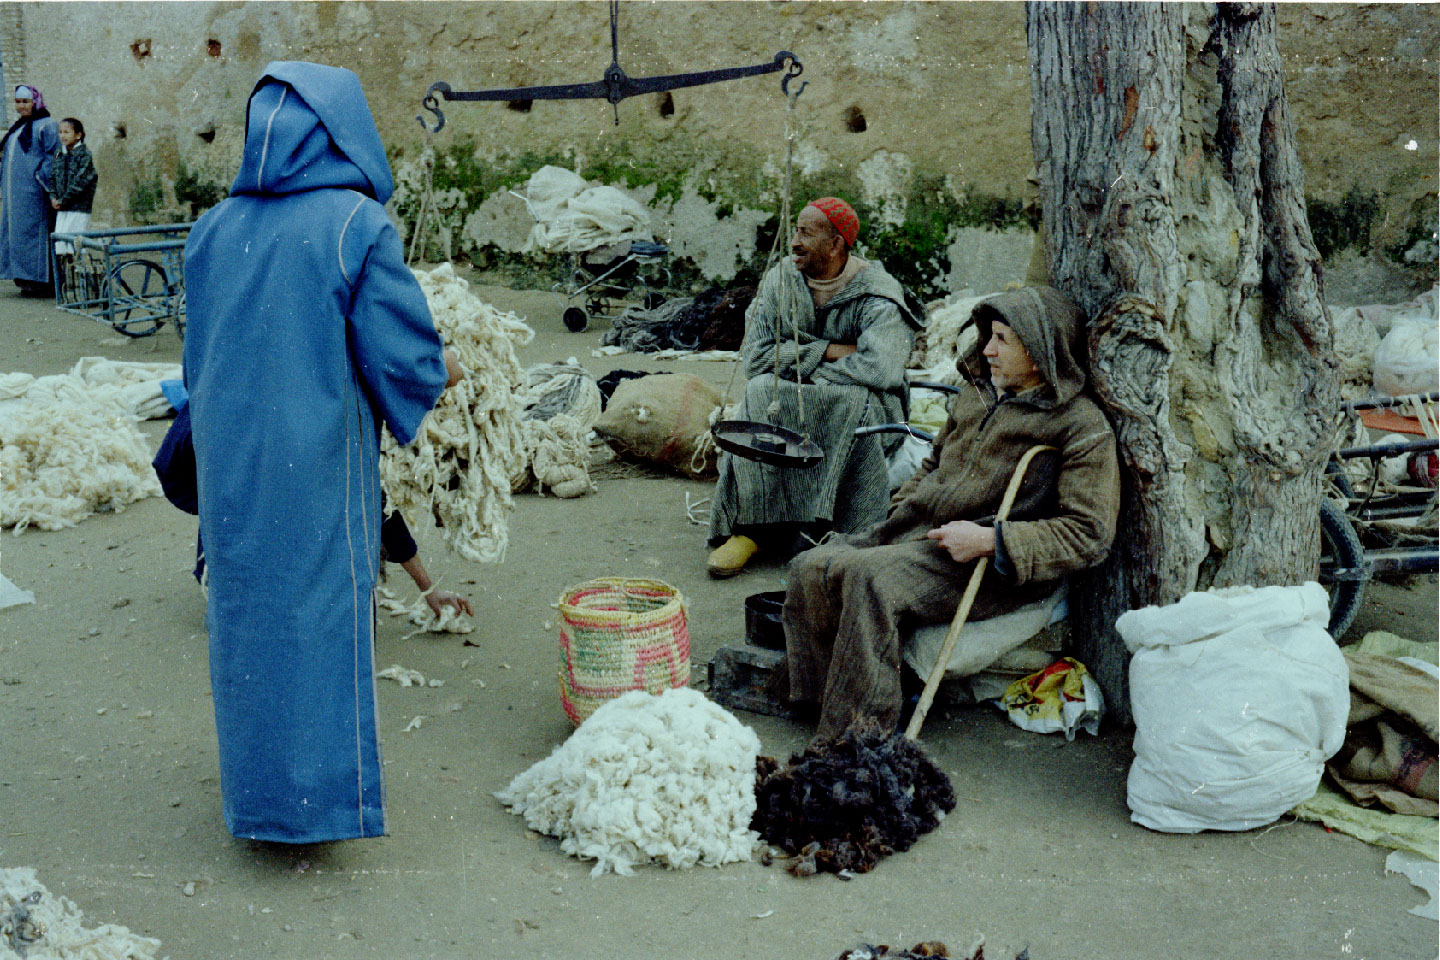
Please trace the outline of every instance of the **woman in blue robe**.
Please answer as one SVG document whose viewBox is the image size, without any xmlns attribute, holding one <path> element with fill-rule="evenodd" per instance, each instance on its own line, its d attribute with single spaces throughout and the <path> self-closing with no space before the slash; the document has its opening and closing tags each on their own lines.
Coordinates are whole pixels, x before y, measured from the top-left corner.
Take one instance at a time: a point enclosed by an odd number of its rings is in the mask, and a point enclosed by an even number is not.
<svg viewBox="0 0 1440 960">
<path fill-rule="evenodd" d="M 357 76 L 349 70 L 299 62 L 273 62 L 249 97 L 243 161 L 229 197 L 197 221 L 186 244 L 187 331 L 183 366 L 193 426 L 200 524 L 209 570 L 207 625 L 225 822 L 234 836 L 299 844 L 380 835 L 386 832 L 373 674 L 374 590 L 380 549 L 379 424 L 383 421 L 402 444 L 410 442 L 447 383 L 447 363 L 423 294 L 404 262 L 401 241 L 382 206 L 394 189 L 384 150 Z"/>
<path fill-rule="evenodd" d="M 0 140 L 0 229 L 0 277 L 11 277 L 24 295 L 47 295 L 51 293 L 50 276 L 49 238 L 55 215 L 48 195 L 52 158 L 59 146 L 58 128 L 45 106 L 43 95 L 32 85 L 19 85 L 15 91 L 15 104 L 18 117 Z"/>
</svg>

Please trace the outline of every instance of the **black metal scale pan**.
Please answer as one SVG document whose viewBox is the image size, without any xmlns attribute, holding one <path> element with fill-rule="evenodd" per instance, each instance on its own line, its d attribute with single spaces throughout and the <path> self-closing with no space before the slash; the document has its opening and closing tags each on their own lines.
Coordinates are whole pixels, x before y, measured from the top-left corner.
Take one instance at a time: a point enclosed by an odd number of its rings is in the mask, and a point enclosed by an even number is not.
<svg viewBox="0 0 1440 960">
<path fill-rule="evenodd" d="M 761 422 L 742 420 L 722 420 L 714 424 L 711 431 L 717 447 L 739 457 L 780 467 L 795 468 L 812 468 L 824 460 L 823 450 L 811 440 L 787 428 Z"/>
</svg>

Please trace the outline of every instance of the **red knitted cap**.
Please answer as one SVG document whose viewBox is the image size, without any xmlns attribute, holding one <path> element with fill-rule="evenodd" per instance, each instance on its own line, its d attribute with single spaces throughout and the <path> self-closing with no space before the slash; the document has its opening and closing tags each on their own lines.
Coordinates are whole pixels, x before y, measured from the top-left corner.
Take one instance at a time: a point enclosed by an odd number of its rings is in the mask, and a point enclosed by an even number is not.
<svg viewBox="0 0 1440 960">
<path fill-rule="evenodd" d="M 839 198 L 825 197 L 811 201 L 808 205 L 816 208 L 826 216 L 846 243 L 847 248 L 854 248 L 860 225 L 857 214 L 849 204 Z"/>
</svg>

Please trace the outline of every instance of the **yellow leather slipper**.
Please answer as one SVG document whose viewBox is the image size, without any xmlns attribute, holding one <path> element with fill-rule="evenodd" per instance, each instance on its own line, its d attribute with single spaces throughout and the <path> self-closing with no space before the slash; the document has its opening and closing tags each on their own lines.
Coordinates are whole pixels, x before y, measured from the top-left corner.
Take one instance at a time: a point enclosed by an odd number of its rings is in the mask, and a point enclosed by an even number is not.
<svg viewBox="0 0 1440 960">
<path fill-rule="evenodd" d="M 712 578 L 728 578 L 740 573 L 758 550 L 758 544 L 750 538 L 742 535 L 732 535 L 726 542 L 710 553 L 707 564 L 707 571 Z"/>
</svg>

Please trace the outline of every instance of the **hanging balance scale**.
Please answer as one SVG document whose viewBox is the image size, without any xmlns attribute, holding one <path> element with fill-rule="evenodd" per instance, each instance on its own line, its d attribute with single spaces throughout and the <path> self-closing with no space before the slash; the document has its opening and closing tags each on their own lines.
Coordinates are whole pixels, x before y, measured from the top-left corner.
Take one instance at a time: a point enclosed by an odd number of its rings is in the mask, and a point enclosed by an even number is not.
<svg viewBox="0 0 1440 960">
<path fill-rule="evenodd" d="M 473 91 L 456 91 L 445 81 L 432 82 L 422 100 L 422 107 L 435 115 L 434 127 L 429 126 L 422 115 L 416 117 L 429 134 L 438 133 L 446 123 L 438 101 L 479 101 L 504 102 L 548 100 L 605 99 L 612 105 L 618 126 L 618 103 L 629 97 L 785 71 L 780 84 L 790 110 L 809 82 L 803 81 L 793 93 L 789 88 L 790 80 L 803 72 L 803 64 L 789 51 L 779 50 L 770 62 L 755 65 L 631 79 L 618 64 L 618 0 L 612 0 L 609 5 L 612 61 L 599 82 L 492 89 Z M 780 467 L 809 468 L 824 461 L 823 449 L 807 437 L 777 424 L 744 420 L 722 420 L 713 425 L 711 432 L 717 447 L 739 457 Z M 790 217 L 791 174 L 793 159 L 793 132 L 787 128 L 787 151 L 785 185 L 779 231 L 769 259 L 772 263 Z M 796 394 L 802 390 L 797 371 Z M 803 420 L 803 397 L 799 407 Z"/>
<path fill-rule="evenodd" d="M 416 117 L 430 133 L 440 132 L 446 122 L 439 106 L 439 98 L 448 101 L 492 101 L 507 102 L 545 100 L 603 99 L 612 104 L 618 126 L 618 104 L 626 98 L 649 93 L 656 93 L 772 73 L 785 70 L 781 90 L 789 97 L 789 81 L 803 72 L 803 66 L 790 51 L 778 51 L 771 62 L 754 65 L 697 72 L 638 78 L 630 78 L 618 64 L 618 0 L 611 0 L 609 7 L 612 48 L 612 61 L 600 81 L 574 84 L 503 88 L 474 91 L 455 91 L 443 80 L 431 84 L 422 100 L 422 107 L 434 114 L 436 122 L 432 129 L 422 117 Z"/>
</svg>

